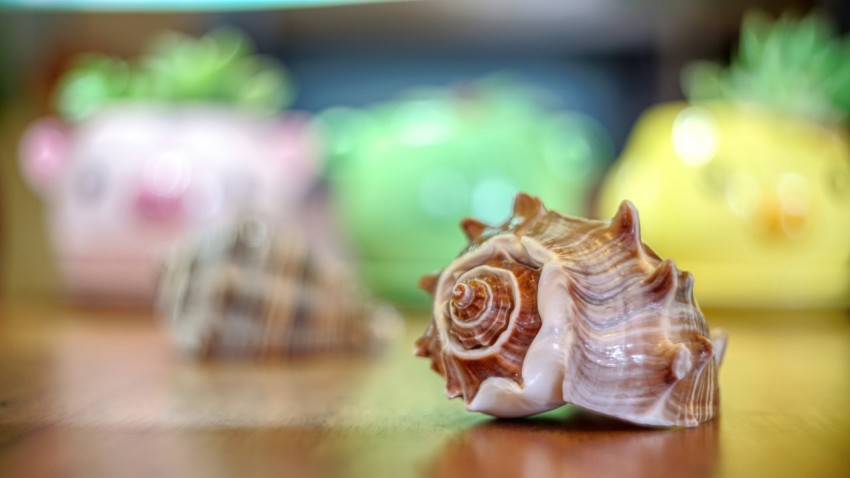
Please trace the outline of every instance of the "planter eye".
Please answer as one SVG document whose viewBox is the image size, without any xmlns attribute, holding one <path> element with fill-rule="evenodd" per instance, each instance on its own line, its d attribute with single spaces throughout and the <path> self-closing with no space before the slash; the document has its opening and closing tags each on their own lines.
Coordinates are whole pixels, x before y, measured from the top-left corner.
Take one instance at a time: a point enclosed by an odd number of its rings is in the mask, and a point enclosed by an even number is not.
<svg viewBox="0 0 850 478">
<path fill-rule="evenodd" d="M 847 171 L 835 169 L 829 172 L 826 179 L 829 189 L 835 194 L 840 197 L 845 197 L 850 191 L 850 175 Z"/>
<path fill-rule="evenodd" d="M 715 159 L 707 164 L 699 171 L 698 175 L 702 184 L 712 193 L 722 197 L 726 192 L 729 186 L 730 178 L 730 174 L 728 169 Z"/>
<path fill-rule="evenodd" d="M 88 166 L 80 170 L 75 177 L 74 189 L 77 196 L 80 201 L 89 204 L 97 201 L 102 196 L 106 186 L 106 180 L 104 170 L 95 166 Z"/>
<path fill-rule="evenodd" d="M 224 187 L 224 193 L 227 201 L 232 205 L 238 207 L 250 206 L 256 197 L 259 185 L 255 177 L 242 173 L 236 173 L 225 178 Z"/>
</svg>

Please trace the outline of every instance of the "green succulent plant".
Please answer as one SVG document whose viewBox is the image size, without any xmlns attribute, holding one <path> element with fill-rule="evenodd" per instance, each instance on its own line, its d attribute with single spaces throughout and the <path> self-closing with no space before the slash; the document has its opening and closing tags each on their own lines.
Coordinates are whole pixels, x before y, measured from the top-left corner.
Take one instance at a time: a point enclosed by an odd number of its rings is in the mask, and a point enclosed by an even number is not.
<svg viewBox="0 0 850 478">
<path fill-rule="evenodd" d="M 685 68 L 682 79 L 684 92 L 690 100 L 726 100 L 759 104 L 778 111 L 822 122 L 833 122 L 847 119 L 850 114 L 850 38 L 840 36 L 832 24 L 819 14 L 811 14 L 803 18 L 786 15 L 774 21 L 763 14 L 751 12 L 743 20 L 738 49 L 729 67 L 709 62 L 696 62 Z"/>
<path fill-rule="evenodd" d="M 175 32 L 167 32 L 154 39 L 145 53 L 133 62 L 98 54 L 88 54 L 77 59 L 72 67 L 60 80 L 56 100 L 58 112 L 69 120 L 82 120 L 108 104 L 116 101 L 139 100 L 174 103 L 189 102 L 213 102 L 227 104 L 265 114 L 271 114 L 284 108 L 290 104 L 293 92 L 287 73 L 281 65 L 272 59 L 254 54 L 250 40 L 238 31 L 226 28 L 217 30 L 197 39 Z"/>
</svg>

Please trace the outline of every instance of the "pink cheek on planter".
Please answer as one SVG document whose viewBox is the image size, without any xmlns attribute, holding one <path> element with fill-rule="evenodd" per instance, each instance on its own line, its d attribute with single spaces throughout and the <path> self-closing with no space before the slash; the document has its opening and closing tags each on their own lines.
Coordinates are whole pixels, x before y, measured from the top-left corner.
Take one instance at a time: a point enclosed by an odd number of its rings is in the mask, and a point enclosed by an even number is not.
<svg viewBox="0 0 850 478">
<path fill-rule="evenodd" d="M 144 166 L 138 192 L 135 201 L 135 211 L 143 219 L 155 222 L 169 222 L 181 220 L 183 214 L 185 197 L 191 183 L 191 167 L 188 161 L 177 155 L 169 154 L 150 159 Z"/>
</svg>

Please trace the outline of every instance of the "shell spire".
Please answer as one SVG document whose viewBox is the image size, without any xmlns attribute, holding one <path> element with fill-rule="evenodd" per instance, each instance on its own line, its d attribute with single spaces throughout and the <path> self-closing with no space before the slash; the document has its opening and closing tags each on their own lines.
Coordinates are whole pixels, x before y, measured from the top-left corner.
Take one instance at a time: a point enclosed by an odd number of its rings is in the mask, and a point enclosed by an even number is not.
<svg viewBox="0 0 850 478">
<path fill-rule="evenodd" d="M 430 359 L 432 369 L 446 378 L 446 396 L 463 398 L 467 409 L 505 417 L 525 416 L 543 412 L 568 403 L 639 424 L 667 426 L 694 426 L 715 417 L 719 404 L 717 373 L 727 341 L 724 333 L 712 333 L 693 298 L 693 275 L 679 270 L 671 259 L 662 260 L 641 241 L 638 211 L 626 200 L 609 222 L 566 216 L 546 209 L 538 198 L 524 194 L 517 194 L 512 215 L 503 225 L 487 227 L 471 219 L 461 223 L 472 243 L 437 276 L 426 276 L 419 285 L 433 294 L 432 322 L 416 343 L 416 354 Z"/>
</svg>

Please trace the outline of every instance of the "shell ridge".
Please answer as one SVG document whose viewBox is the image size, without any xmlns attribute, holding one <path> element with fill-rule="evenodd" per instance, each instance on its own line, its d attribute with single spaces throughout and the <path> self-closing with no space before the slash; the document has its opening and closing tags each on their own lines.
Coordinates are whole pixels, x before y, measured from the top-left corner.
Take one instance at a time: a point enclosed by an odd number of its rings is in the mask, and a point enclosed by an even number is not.
<svg viewBox="0 0 850 478">
<path fill-rule="evenodd" d="M 665 259 L 658 265 L 654 271 L 641 281 L 642 285 L 645 285 L 645 292 L 649 293 L 659 302 L 665 306 L 669 306 L 676 296 L 679 289 L 678 275 L 674 262 L 669 259 Z"/>
<path fill-rule="evenodd" d="M 610 309 L 612 301 L 622 298 L 623 294 L 632 288 L 636 282 L 640 282 L 642 279 L 638 277 L 633 277 L 628 282 L 620 280 L 620 283 L 610 288 L 602 289 L 601 285 L 606 285 L 617 282 L 616 278 L 601 284 L 583 284 L 582 281 L 572 281 L 571 292 L 581 297 L 584 303 L 591 307 L 598 308 L 598 307 Z"/>
<path fill-rule="evenodd" d="M 538 241 L 546 247 L 551 249 L 560 255 L 570 256 L 577 246 L 590 240 L 600 231 L 607 230 L 608 226 L 602 221 L 594 221 L 594 224 L 583 231 L 571 242 L 565 242 L 563 240 L 580 228 L 581 224 L 578 219 L 573 219 L 574 222 L 569 222 L 569 218 L 559 215 L 553 212 L 549 212 L 547 217 L 549 220 L 545 230 L 532 234 Z"/>
</svg>

